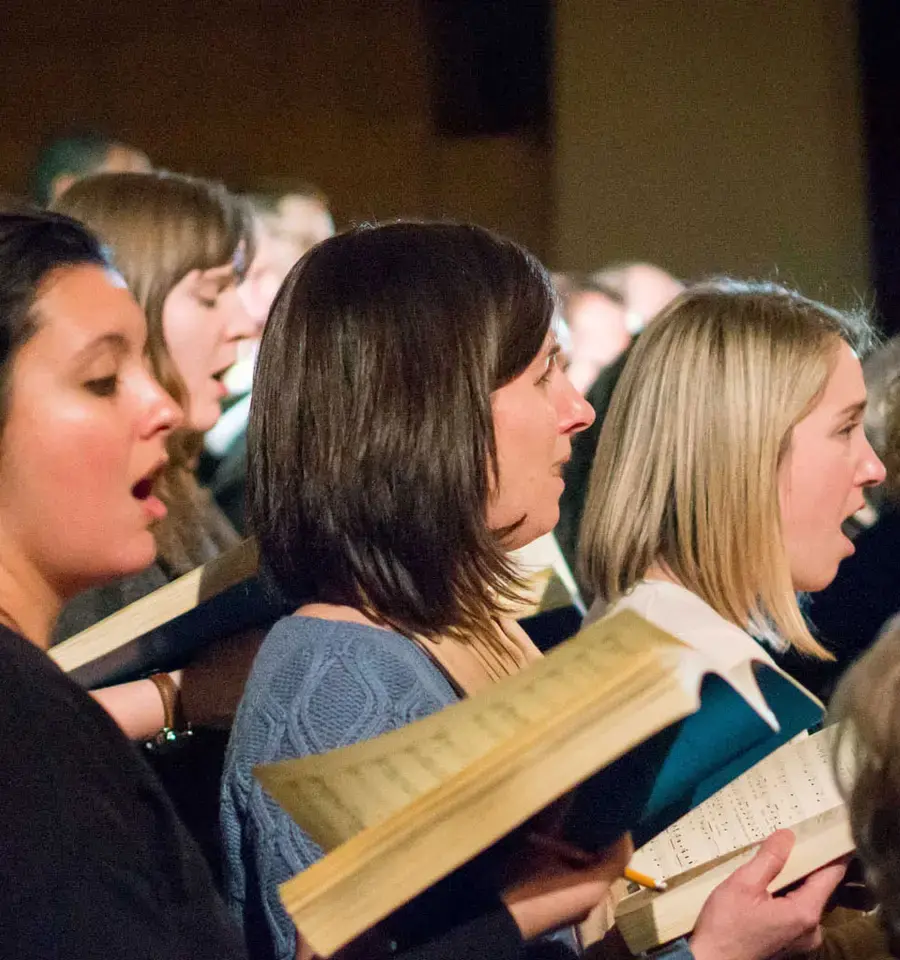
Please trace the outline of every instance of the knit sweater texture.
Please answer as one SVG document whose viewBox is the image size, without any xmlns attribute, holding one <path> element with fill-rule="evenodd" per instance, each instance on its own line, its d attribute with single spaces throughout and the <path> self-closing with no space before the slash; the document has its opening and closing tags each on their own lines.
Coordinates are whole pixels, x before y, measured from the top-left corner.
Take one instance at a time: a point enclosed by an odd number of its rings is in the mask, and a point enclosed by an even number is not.
<svg viewBox="0 0 900 960">
<path fill-rule="evenodd" d="M 318 860 L 324 853 L 263 790 L 251 773 L 254 765 L 321 753 L 375 737 L 431 714 L 459 699 L 448 680 L 416 643 L 392 631 L 359 624 L 295 616 L 280 620 L 267 636 L 255 660 L 233 728 L 226 759 L 221 796 L 221 816 L 224 846 L 226 894 L 232 914 L 242 927 L 251 956 L 290 960 L 295 956 L 295 929 L 278 896 L 278 885 Z"/>
</svg>

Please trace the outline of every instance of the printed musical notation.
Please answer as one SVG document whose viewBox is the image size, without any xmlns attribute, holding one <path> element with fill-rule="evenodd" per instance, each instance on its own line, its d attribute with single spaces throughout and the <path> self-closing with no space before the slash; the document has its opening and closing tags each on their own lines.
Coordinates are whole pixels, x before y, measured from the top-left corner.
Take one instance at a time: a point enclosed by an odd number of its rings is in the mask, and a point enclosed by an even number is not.
<svg viewBox="0 0 900 960">
<path fill-rule="evenodd" d="M 748 845 L 760 842 L 777 829 L 794 825 L 842 805 L 842 799 L 833 773 L 832 758 L 835 728 L 829 727 L 811 736 L 804 736 L 785 745 L 693 810 L 639 850 L 633 860 L 633 867 L 658 879 L 667 879 Z M 841 764 L 846 765 L 850 760 L 844 757 Z"/>
</svg>

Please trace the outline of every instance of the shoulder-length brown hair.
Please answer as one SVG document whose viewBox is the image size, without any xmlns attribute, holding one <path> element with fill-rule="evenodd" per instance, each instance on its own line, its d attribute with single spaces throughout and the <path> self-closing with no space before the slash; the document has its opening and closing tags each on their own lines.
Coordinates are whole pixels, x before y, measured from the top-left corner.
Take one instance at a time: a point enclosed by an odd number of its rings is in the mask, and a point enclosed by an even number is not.
<svg viewBox="0 0 900 960">
<path fill-rule="evenodd" d="M 248 204 L 216 182 L 156 170 L 148 173 L 102 173 L 76 181 L 56 202 L 53 208 L 85 223 L 105 243 L 111 259 L 146 314 L 148 330 L 148 353 L 155 376 L 175 401 L 184 407 L 187 397 L 186 390 L 165 343 L 162 316 L 165 301 L 174 286 L 193 270 L 208 270 L 234 261 L 239 279 L 254 254 L 253 214 Z M 199 438 L 192 430 L 175 430 L 168 443 L 170 462 L 158 491 L 169 509 L 169 517 L 155 528 L 160 557 L 178 574 L 197 565 L 234 538 L 215 519 L 193 477 L 192 464 L 199 451 Z M 199 542 L 200 524 L 213 525 L 208 532 L 216 543 L 205 545 Z"/>
<path fill-rule="evenodd" d="M 490 394 L 522 372 L 541 350 L 555 306 L 548 275 L 536 259 L 517 245 L 476 226 L 405 222 L 355 229 L 320 243 L 292 269 L 276 301 L 262 339 L 250 414 L 248 500 L 251 525 L 258 536 L 263 563 L 290 603 L 317 601 L 351 606 L 403 633 L 433 637 L 446 632 L 484 630 L 506 600 L 515 599 L 521 585 L 501 546 L 502 532 L 487 529 L 487 506 L 497 468 Z"/>
<path fill-rule="evenodd" d="M 865 315 L 846 315 L 778 285 L 722 280 L 691 287 L 664 309 L 636 342 L 615 391 L 596 450 L 580 542 L 581 565 L 588 583 L 609 603 L 627 593 L 655 563 L 665 564 L 682 584 L 739 627 L 770 625 L 801 652 L 824 658 L 831 657 L 812 636 L 798 606 L 782 536 L 777 471 L 790 450 L 792 428 L 812 410 L 824 390 L 842 341 L 861 353 L 871 334 Z"/>
</svg>

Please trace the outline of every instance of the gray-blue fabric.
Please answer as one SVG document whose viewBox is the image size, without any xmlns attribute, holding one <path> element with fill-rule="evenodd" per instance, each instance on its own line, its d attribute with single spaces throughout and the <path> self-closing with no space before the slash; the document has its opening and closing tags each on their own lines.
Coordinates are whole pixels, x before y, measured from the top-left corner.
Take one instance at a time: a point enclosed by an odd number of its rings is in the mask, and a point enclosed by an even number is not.
<svg viewBox="0 0 900 960">
<path fill-rule="evenodd" d="M 251 955 L 289 960 L 295 956 L 295 929 L 278 896 L 278 885 L 312 864 L 324 853 L 264 792 L 251 773 L 254 765 L 324 752 L 365 740 L 425 717 L 460 699 L 433 661 L 412 641 L 394 632 L 360 624 L 293 616 L 280 620 L 268 634 L 256 658 L 234 724 L 225 763 L 221 799 L 221 816 L 224 847 L 226 896 L 233 915 L 242 926 Z"/>
</svg>

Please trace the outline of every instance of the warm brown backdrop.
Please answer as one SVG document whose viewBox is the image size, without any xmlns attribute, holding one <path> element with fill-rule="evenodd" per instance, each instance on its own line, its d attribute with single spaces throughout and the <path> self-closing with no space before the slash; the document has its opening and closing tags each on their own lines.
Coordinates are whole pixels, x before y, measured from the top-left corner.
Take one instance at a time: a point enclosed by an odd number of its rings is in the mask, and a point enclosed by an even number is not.
<svg viewBox="0 0 900 960">
<path fill-rule="evenodd" d="M 649 257 L 688 277 L 716 271 L 770 276 L 775 270 L 805 290 L 840 301 L 868 290 L 868 258 L 855 15 L 853 0 L 692 0 L 688 2 L 567 0 L 559 4 L 557 71 L 558 131 L 554 173 L 556 213 L 553 249 L 560 261 L 582 268 L 609 258 Z"/>
<path fill-rule="evenodd" d="M 689 276 L 715 271 L 771 273 L 775 267 L 807 289 L 842 300 L 868 283 L 853 0 L 692 0 L 684 5 L 654 0 L 559 0 L 556 5 L 555 108 L 553 145 L 526 135 L 461 139 L 438 135 L 430 116 L 424 26 L 417 0 L 224 0 L 141 4 L 108 0 L 62 5 L 57 13 L 31 0 L 4 0 L 0 33 L 0 189 L 24 191 L 28 169 L 43 135 L 71 125 L 96 126 L 143 146 L 160 165 L 221 178 L 237 188 L 280 188 L 298 181 L 315 181 L 331 196 L 341 222 L 416 214 L 471 218 L 514 235 L 557 266 L 592 267 L 612 258 L 649 257 Z"/>
</svg>

